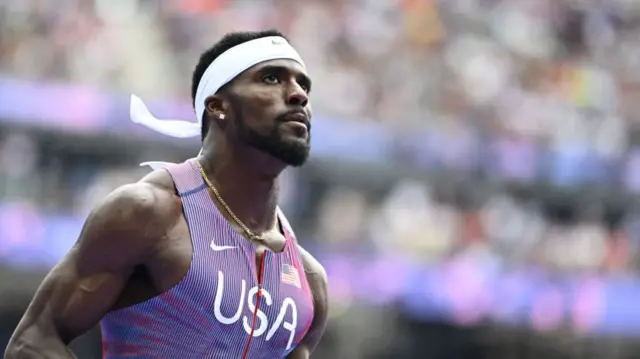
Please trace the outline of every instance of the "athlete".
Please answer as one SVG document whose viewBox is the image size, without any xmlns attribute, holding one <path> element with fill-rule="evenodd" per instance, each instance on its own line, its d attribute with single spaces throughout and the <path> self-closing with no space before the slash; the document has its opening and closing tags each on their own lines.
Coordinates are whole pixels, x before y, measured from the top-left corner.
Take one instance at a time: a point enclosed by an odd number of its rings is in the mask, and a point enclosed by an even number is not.
<svg viewBox="0 0 640 359">
<path fill-rule="evenodd" d="M 310 148 L 311 110 L 308 99 L 311 85 L 303 60 L 279 31 L 272 30 L 261 32 L 236 32 L 228 34 L 202 55 L 193 73 L 192 94 L 198 124 L 173 120 L 159 120 L 151 115 L 139 98 L 132 96 L 131 119 L 167 134 L 178 137 L 201 136 L 203 147 L 200 155 L 181 164 L 151 163 L 157 169 L 138 182 L 118 188 L 93 210 L 86 221 L 76 244 L 44 280 L 6 348 L 5 359 L 75 358 L 67 344 L 99 322 L 103 332 L 103 358 L 233 359 L 246 358 L 309 358 L 324 332 L 327 320 L 327 276 L 322 266 L 307 252 L 298 245 L 291 227 L 277 205 L 279 174 L 288 166 L 300 166 L 307 160 Z"/>
</svg>

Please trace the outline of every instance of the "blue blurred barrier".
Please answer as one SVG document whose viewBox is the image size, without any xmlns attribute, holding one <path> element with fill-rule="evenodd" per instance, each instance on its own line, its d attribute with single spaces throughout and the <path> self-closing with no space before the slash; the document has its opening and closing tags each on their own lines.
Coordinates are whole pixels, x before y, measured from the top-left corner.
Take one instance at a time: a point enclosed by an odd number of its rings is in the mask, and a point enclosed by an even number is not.
<svg viewBox="0 0 640 359">
<path fill-rule="evenodd" d="M 633 147 L 619 158 L 602 158 L 584 144 L 573 144 L 551 150 L 539 143 L 519 138 L 512 138 L 479 130 L 472 125 L 457 132 L 433 126 L 423 130 L 405 131 L 401 127 L 375 123 L 346 121 L 316 114 L 313 124 L 313 155 L 317 158 L 343 159 L 382 164 L 403 164 L 415 167 L 432 169 L 445 168 L 464 173 L 486 172 L 487 177 L 522 182 L 547 181 L 557 186 L 575 186 L 594 183 L 615 188 L 621 186 L 636 191 L 640 188 L 640 151 Z M 161 141 L 197 148 L 199 139 L 177 140 L 160 135 L 129 120 L 128 95 L 111 93 L 84 86 L 29 82 L 0 76 L 0 124 L 51 129 L 56 131 L 90 135 L 113 134 L 138 140 Z M 183 100 L 148 101 L 151 111 L 161 117 L 190 119 L 195 117 L 190 102 Z"/>
<path fill-rule="evenodd" d="M 327 269 L 332 287 L 331 293 L 335 299 L 366 301 L 375 304 L 399 304 L 412 316 L 426 320 L 433 319 L 452 321 L 459 325 L 472 325 L 487 321 L 516 326 L 526 326 L 542 332 L 569 327 L 584 334 L 603 335 L 640 335 L 640 281 L 636 278 L 618 278 L 592 275 L 572 276 L 549 275 L 543 268 L 525 268 L 505 270 L 499 266 L 476 257 L 453 257 L 431 265 L 411 265 L 399 255 L 362 258 L 352 254 L 336 253 L 325 253 L 318 257 Z"/>
<path fill-rule="evenodd" d="M 527 267 L 505 270 L 495 258 L 484 256 L 461 255 L 443 259 L 440 263 L 427 265 L 412 264 L 399 253 L 390 253 L 383 255 L 365 255 L 361 252 L 340 253 L 323 248 L 313 251 L 329 271 L 332 299 L 346 301 L 361 301 L 381 305 L 398 304 L 413 316 L 425 319 L 443 319 L 469 325 L 488 320 L 514 325 L 530 326 L 540 331 L 548 331 L 569 326 L 580 332 L 602 335 L 615 334 L 638 335 L 640 330 L 640 280 L 630 277 L 609 277 L 592 275 L 574 276 L 551 275 L 541 268 Z M 6 204 L 0 206 L 0 265 L 18 270 L 48 270 L 72 247 L 81 227 L 84 218 L 42 213 L 33 207 L 23 204 Z"/>
<path fill-rule="evenodd" d="M 132 123 L 129 118 L 129 99 L 127 95 L 110 93 L 83 86 L 27 82 L 22 80 L 0 77 L 0 123 L 45 128 L 52 130 L 80 134 L 114 134 L 125 137 L 154 141 L 169 141 L 186 145 L 196 145 L 200 139 L 184 140 L 177 140 L 154 132 L 140 125 Z M 387 129 L 372 125 L 342 123 L 333 119 L 320 116 L 314 116 L 313 135 L 314 156 L 341 157 L 355 160 L 370 161 L 383 161 L 390 155 L 394 139 Z M 191 104 L 184 100 L 173 101 L 169 100 L 155 101 L 150 99 L 147 103 L 151 112 L 162 118 L 196 119 Z M 366 137 L 366 141 L 359 140 Z"/>
</svg>

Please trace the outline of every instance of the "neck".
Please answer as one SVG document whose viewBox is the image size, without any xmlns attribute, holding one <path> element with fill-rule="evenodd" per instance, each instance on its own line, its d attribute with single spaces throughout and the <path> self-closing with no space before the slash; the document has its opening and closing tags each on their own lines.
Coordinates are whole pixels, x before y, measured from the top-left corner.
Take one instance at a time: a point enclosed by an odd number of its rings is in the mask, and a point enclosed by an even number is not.
<svg viewBox="0 0 640 359">
<path fill-rule="evenodd" d="M 284 167 L 275 170 L 272 159 L 266 158 L 261 154 L 256 154 L 254 150 L 219 150 L 214 151 L 206 151 L 198 158 L 206 174 L 224 201 L 243 224 L 256 233 L 264 232 L 271 229 L 275 220 L 279 189 L 278 182 L 278 176 Z M 234 221 L 224 207 L 220 209 L 228 220 Z"/>
</svg>

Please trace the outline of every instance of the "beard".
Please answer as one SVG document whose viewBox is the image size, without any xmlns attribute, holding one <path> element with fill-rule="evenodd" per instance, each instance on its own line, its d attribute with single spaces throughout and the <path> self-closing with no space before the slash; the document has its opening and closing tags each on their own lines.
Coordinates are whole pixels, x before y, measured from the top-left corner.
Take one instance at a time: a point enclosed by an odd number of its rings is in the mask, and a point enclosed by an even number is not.
<svg viewBox="0 0 640 359">
<path fill-rule="evenodd" d="M 247 126 L 244 120 L 244 116 L 239 116 L 237 128 L 239 138 L 252 147 L 267 153 L 283 162 L 289 166 L 298 167 L 302 165 L 307 161 L 310 151 L 310 143 L 311 135 L 309 133 L 306 141 L 285 139 L 279 128 L 281 121 L 276 120 L 272 129 L 268 134 L 262 134 Z"/>
</svg>

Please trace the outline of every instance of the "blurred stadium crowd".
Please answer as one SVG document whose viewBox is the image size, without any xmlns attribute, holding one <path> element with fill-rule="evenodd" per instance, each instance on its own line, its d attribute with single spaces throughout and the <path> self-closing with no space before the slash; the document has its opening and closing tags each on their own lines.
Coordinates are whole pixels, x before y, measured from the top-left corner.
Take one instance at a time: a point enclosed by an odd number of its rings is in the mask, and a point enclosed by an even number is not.
<svg viewBox="0 0 640 359">
<path fill-rule="evenodd" d="M 640 175 L 640 2 L 621 0 L 305 0 L 149 0 L 127 1 L 87 0 L 5 0 L 0 3 L 0 74 L 27 80 L 81 84 L 158 99 L 181 98 L 189 101 L 191 72 L 200 52 L 223 34 L 234 29 L 280 28 L 301 53 L 314 80 L 313 112 L 363 126 L 379 123 L 396 136 L 396 155 L 412 159 L 410 168 L 338 166 L 339 157 L 287 175 L 292 189 L 284 195 L 283 205 L 290 207 L 306 245 L 343 253 L 387 253 L 392 247 L 408 262 L 428 264 L 463 255 L 473 255 L 489 265 L 507 268 L 524 264 L 544 267 L 551 273 L 595 273 L 627 277 L 640 269 L 640 207 L 636 206 Z M 79 151 L 50 134 L 36 134 L 21 128 L 0 128 L 0 218 L 0 237 L 9 238 L 0 249 L 0 260 L 12 254 L 10 243 L 17 245 L 33 234 L 39 213 L 62 213 L 80 216 L 115 186 L 137 180 L 145 171 L 134 166 L 146 153 L 134 144 L 118 157 L 87 144 Z"/>
<path fill-rule="evenodd" d="M 499 168 L 512 180 L 537 180 L 539 164 L 554 154 L 551 180 L 566 186 L 594 183 L 607 187 L 621 184 L 632 190 L 640 186 L 640 153 L 636 149 L 640 120 L 640 33 L 634 24 L 640 5 L 622 1 L 594 2 L 561 0 L 457 0 L 445 1 L 411 0 L 393 1 L 357 0 L 295 1 L 291 0 L 245 1 L 145 1 L 119 2 L 78 0 L 44 1 L 7 0 L 0 4 L 0 72 L 21 78 L 81 83 L 141 94 L 148 97 L 189 96 L 190 73 L 200 51 L 225 32 L 239 28 L 279 27 L 301 51 L 314 77 L 313 103 L 316 113 L 335 115 L 342 120 L 386 122 L 401 134 L 417 129 L 431 129 L 430 146 L 441 146 L 433 164 L 473 170 L 471 161 L 489 162 L 489 170 Z M 361 233 L 369 231 L 384 238 L 372 242 L 402 243 L 414 253 L 418 248 L 430 257 L 448 253 L 463 242 L 494 243 L 503 251 L 524 253 L 526 248 L 536 248 L 545 261 L 558 266 L 596 269 L 624 267 L 640 247 L 640 238 L 632 231 L 640 226 L 640 215 L 631 209 L 611 211 L 587 197 L 576 211 L 550 210 L 544 201 L 533 198 L 521 198 L 499 191 L 478 200 L 459 200 L 458 193 L 443 194 L 425 185 L 402 183 L 385 197 L 374 200 L 355 190 L 335 189 L 322 201 L 319 224 L 331 233 L 318 236 L 340 243 L 377 237 Z M 110 174 L 85 173 L 78 181 L 93 179 L 101 183 L 69 181 L 53 184 L 54 175 L 36 179 L 31 175 L 39 163 L 37 142 L 19 135 L 2 138 L 2 192 L 5 197 L 22 193 L 40 198 L 58 197 L 49 205 L 83 211 L 116 184 L 133 180 L 141 173 L 128 174 L 128 165 Z M 336 227 L 334 218 L 351 218 Z M 566 250 L 577 254 L 573 259 L 562 255 Z M 492 147 L 505 147 L 501 152 L 491 152 Z M 43 195 L 43 189 L 57 195 Z"/>
</svg>

